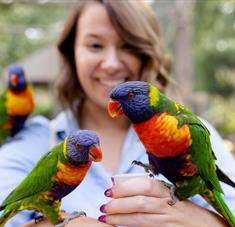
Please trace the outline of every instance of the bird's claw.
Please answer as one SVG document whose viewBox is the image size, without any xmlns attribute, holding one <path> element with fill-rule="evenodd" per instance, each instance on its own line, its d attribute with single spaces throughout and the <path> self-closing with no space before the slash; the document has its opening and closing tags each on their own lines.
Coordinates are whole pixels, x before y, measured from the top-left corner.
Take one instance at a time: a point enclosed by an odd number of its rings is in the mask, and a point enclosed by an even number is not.
<svg viewBox="0 0 235 227">
<path fill-rule="evenodd" d="M 39 215 L 35 217 L 34 220 L 35 224 L 37 224 L 42 221 L 45 216 L 43 215 Z"/>
<path fill-rule="evenodd" d="M 166 186 L 170 191 L 170 196 L 171 200 L 169 201 L 168 202 L 169 205 L 172 206 L 177 202 L 177 196 L 176 198 L 175 193 L 176 187 L 174 185 L 164 181 L 161 181 L 165 187 Z"/>
<path fill-rule="evenodd" d="M 54 226 L 57 227 L 65 227 L 69 222 L 71 220 L 78 217 L 82 216 L 86 216 L 86 213 L 82 211 L 78 212 L 79 211 L 75 211 L 73 212 L 67 216 L 62 220 L 64 221 Z"/>
<path fill-rule="evenodd" d="M 150 178 L 154 178 L 155 175 L 153 170 L 152 169 L 150 165 L 142 163 L 143 162 L 139 161 L 133 160 L 135 161 L 132 161 L 131 165 L 134 165 L 138 166 L 143 167 L 146 173 L 148 173 Z"/>
</svg>

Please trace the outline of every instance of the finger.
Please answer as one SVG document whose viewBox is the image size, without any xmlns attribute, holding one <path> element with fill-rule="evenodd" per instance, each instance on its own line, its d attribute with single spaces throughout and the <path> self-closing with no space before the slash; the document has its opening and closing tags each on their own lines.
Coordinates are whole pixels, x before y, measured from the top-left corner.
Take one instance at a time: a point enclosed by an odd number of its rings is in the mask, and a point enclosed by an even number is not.
<svg viewBox="0 0 235 227">
<path fill-rule="evenodd" d="M 131 214 L 123 214 L 107 215 L 105 218 L 106 223 L 116 226 L 116 225 L 123 226 L 139 226 L 144 227 L 163 226 L 169 226 L 165 224 L 167 223 L 166 216 L 164 215 L 147 214 L 139 213 L 133 213 Z"/>
<path fill-rule="evenodd" d="M 114 199 L 112 200 L 104 206 L 103 206 L 101 210 L 105 213 L 110 214 L 116 214 L 139 213 L 139 212 L 143 213 L 147 213 L 164 214 L 170 212 L 169 209 L 172 209 L 172 207 L 168 205 L 168 201 L 169 201 L 168 197 L 162 198 L 152 197 L 139 195 L 137 196 L 126 197 Z"/>
<path fill-rule="evenodd" d="M 86 217 L 81 217 L 83 216 L 76 218 L 68 222 L 70 223 L 66 224 L 66 227 L 73 227 L 77 226 L 82 227 L 111 227 L 113 227 L 108 224 L 109 223 L 103 223 L 98 221 L 98 220 L 92 218 Z"/>
<path fill-rule="evenodd" d="M 162 182 L 154 179 L 140 178 L 132 178 L 134 179 L 129 179 L 125 181 L 115 185 L 112 188 L 112 197 L 115 198 L 126 197 L 138 195 L 143 195 L 155 197 L 168 197 L 169 199 L 169 189 L 162 184 Z"/>
</svg>

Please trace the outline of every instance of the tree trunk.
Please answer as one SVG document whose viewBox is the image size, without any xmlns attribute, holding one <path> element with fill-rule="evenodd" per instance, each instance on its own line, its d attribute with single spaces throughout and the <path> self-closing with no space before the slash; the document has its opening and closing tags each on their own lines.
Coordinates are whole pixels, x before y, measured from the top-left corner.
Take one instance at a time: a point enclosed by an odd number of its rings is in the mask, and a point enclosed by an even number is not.
<svg viewBox="0 0 235 227">
<path fill-rule="evenodd" d="M 192 109 L 193 109 L 193 98 L 194 94 L 193 87 L 193 71 L 192 48 L 192 26 L 191 22 L 192 18 L 192 12 L 194 4 L 194 0 L 175 0 L 176 18 L 177 31 L 176 40 L 176 51 L 175 55 L 174 64 L 176 74 L 176 78 L 179 90 L 183 98 L 183 104 Z"/>
</svg>

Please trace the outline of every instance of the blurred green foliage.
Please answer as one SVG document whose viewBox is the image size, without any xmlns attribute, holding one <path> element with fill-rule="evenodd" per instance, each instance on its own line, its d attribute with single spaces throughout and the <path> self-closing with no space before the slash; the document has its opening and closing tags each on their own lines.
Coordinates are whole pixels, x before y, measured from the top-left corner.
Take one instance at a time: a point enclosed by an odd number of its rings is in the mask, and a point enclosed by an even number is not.
<svg viewBox="0 0 235 227">
<path fill-rule="evenodd" d="M 200 52 L 195 53 L 201 56 L 196 56 L 197 62 L 197 66 L 195 70 L 196 75 L 195 76 L 195 83 L 197 88 L 205 90 L 213 94 L 218 93 L 224 97 L 228 97 L 234 95 L 235 87 L 235 49 L 229 49 L 222 51 L 224 52 L 219 51 L 215 48 L 213 49 L 205 49 Z"/>
<path fill-rule="evenodd" d="M 24 1 L 19 0 L 15 1 L 5 1 L 6 3 L 0 2 L 0 75 L 3 75 L 3 69 L 9 64 L 16 62 L 34 51 L 51 43 L 56 42 L 60 31 L 63 25 L 64 19 L 68 12 L 68 8 L 72 1 L 61 1 L 54 3 L 43 1 Z M 52 117 L 54 111 L 53 100 L 51 92 L 48 87 L 34 86 L 35 109 L 32 115 L 36 115 L 41 114 L 48 117 Z M 0 84 L 0 94 L 4 91 L 5 85 L 2 81 Z"/>
<path fill-rule="evenodd" d="M 33 1 L 26 3 L 18 1 L 14 1 L 13 3 L 7 4 L 0 3 L 0 63 L 0 72 L 2 72 L 3 68 L 10 63 L 14 62 L 20 59 L 35 50 L 49 43 L 54 42 L 57 38 L 62 23 L 64 18 L 67 13 L 68 4 L 37 4 Z"/>
<path fill-rule="evenodd" d="M 205 90 L 213 94 L 217 93 L 224 97 L 234 95 L 235 83 L 235 77 L 234 79 L 235 70 L 235 0 L 230 0 L 226 1 L 196 1 L 193 17 L 194 32 L 193 37 L 195 66 L 194 64 L 195 71 L 194 80 L 197 89 Z"/>
<path fill-rule="evenodd" d="M 235 0 L 211 1 L 199 1 L 195 1 L 195 5 L 193 13 L 193 25 L 194 29 L 193 38 L 194 68 L 194 80 L 195 88 L 200 91 L 207 91 L 209 98 L 207 108 L 200 114 L 214 124 L 219 131 L 224 137 L 228 137 L 235 142 L 235 37 Z"/>
</svg>

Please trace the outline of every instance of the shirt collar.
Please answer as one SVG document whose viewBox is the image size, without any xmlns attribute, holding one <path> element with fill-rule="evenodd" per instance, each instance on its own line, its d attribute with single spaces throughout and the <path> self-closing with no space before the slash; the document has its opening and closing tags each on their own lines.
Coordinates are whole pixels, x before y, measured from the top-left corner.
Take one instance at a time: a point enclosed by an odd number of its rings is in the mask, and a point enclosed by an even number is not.
<svg viewBox="0 0 235 227">
<path fill-rule="evenodd" d="M 132 127 L 129 128 L 131 129 L 129 129 L 126 137 L 124 142 L 121 156 L 121 160 L 118 173 L 121 174 L 121 173 L 138 172 L 143 172 L 143 168 L 136 167 L 132 165 L 131 165 L 134 160 L 139 160 L 146 163 L 147 161 L 147 155 L 145 151 L 145 149 L 143 145 L 140 141 L 137 135 Z"/>
<path fill-rule="evenodd" d="M 67 111 L 59 113 L 55 120 L 54 130 L 55 130 L 57 142 L 59 142 L 66 138 L 71 132 L 78 130 L 80 128 L 79 125 L 75 119 L 71 111 Z"/>
</svg>

